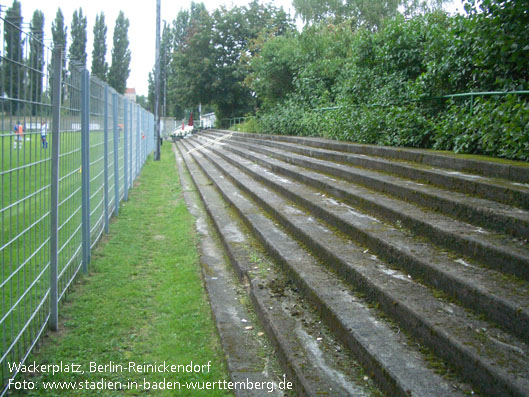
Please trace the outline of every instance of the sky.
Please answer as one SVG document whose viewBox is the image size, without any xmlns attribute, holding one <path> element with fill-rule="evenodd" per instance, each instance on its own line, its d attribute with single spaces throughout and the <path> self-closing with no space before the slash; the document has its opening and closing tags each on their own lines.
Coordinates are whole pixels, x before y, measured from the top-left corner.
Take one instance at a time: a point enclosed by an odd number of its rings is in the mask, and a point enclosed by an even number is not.
<svg viewBox="0 0 529 397">
<path fill-rule="evenodd" d="M 61 8 L 67 27 L 71 25 L 72 16 L 75 10 L 81 7 L 88 23 L 87 32 L 88 38 L 87 43 L 88 65 L 90 69 L 93 40 L 93 28 L 96 16 L 103 10 L 107 27 L 107 61 L 110 65 L 113 32 L 114 24 L 121 9 L 130 22 L 129 33 L 129 47 L 131 54 L 130 74 L 126 87 L 135 88 L 138 95 L 147 95 L 148 83 L 148 74 L 153 69 L 155 53 L 156 13 L 156 0 L 141 1 L 120 0 L 19 0 L 22 7 L 23 22 L 30 23 L 34 10 L 39 9 L 45 14 L 45 38 L 51 39 L 51 23 L 55 18 L 57 9 Z M 161 19 L 169 23 L 173 21 L 180 10 L 189 8 L 191 1 L 187 0 L 161 0 Z M 196 0 L 196 2 L 203 2 L 210 13 L 223 4 L 229 7 L 235 5 L 239 6 L 247 4 L 251 0 Z M 264 2 L 271 3 L 277 7 L 281 6 L 293 16 L 294 10 L 291 4 L 291 0 L 275 0 Z M 12 0 L 0 0 L 3 10 L 11 6 Z M 454 11 L 458 5 L 449 5 L 449 10 Z M 68 27 L 68 39 L 70 44 L 71 36 Z M 455 4 L 460 4 L 460 0 L 453 0 Z"/>
<path fill-rule="evenodd" d="M 156 14 L 156 0 L 140 1 L 118 0 L 20 0 L 22 9 L 23 21 L 29 23 L 35 10 L 39 8 L 45 15 L 45 38 L 51 39 L 51 23 L 55 18 L 58 7 L 62 10 L 68 30 L 68 40 L 70 44 L 71 37 L 69 28 L 74 11 L 80 7 L 87 18 L 87 42 L 88 68 L 90 69 L 93 44 L 93 28 L 96 16 L 103 10 L 107 27 L 107 62 L 111 64 L 111 53 L 114 24 L 121 9 L 130 22 L 129 33 L 129 47 L 131 54 L 130 74 L 126 87 L 135 88 L 138 95 L 147 95 L 148 83 L 148 73 L 153 70 L 155 55 Z M 190 7 L 191 1 L 161 0 L 161 19 L 169 23 L 175 19 L 179 11 Z M 248 4 L 249 0 L 237 0 L 233 1 L 219 0 L 196 0 L 196 2 L 203 2 L 210 13 L 222 4 L 239 6 Z M 291 0 L 277 0 L 271 2 L 276 6 L 282 6 L 288 11 L 291 7 Z M 0 0 L 3 11 L 12 5 L 12 0 Z"/>
</svg>

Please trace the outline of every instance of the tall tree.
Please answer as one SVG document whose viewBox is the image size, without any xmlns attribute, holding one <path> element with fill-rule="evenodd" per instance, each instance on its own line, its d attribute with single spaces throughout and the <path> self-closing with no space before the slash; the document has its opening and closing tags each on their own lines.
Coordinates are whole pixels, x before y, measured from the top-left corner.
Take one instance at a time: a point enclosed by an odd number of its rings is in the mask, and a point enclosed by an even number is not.
<svg viewBox="0 0 529 397">
<path fill-rule="evenodd" d="M 182 47 L 185 43 L 189 28 L 190 20 L 190 14 L 188 10 L 181 9 L 178 13 L 176 19 L 172 21 L 173 27 L 172 29 L 173 33 L 173 41 L 174 39 L 173 46 L 176 51 L 177 50 Z"/>
<path fill-rule="evenodd" d="M 71 31 L 72 43 L 69 49 L 69 56 L 71 61 L 73 61 L 83 67 L 87 66 L 86 65 L 87 55 L 86 51 L 87 35 L 87 20 L 83 13 L 82 8 L 79 8 L 79 10 L 75 10 L 73 14 L 71 27 Z"/>
<path fill-rule="evenodd" d="M 107 81 L 108 65 L 106 60 L 107 46 L 106 41 L 107 27 L 105 23 L 105 16 L 102 11 L 96 18 L 93 32 L 94 34 L 94 42 L 92 54 L 92 60 L 91 73 L 99 78 L 103 81 Z"/>
<path fill-rule="evenodd" d="M 32 107 L 32 114 L 36 116 L 39 104 L 42 100 L 43 84 L 44 52 L 44 15 L 42 11 L 36 10 L 34 12 L 30 26 L 31 35 L 30 42 L 30 52 L 29 56 L 30 70 L 30 98 L 33 104 Z"/>
<path fill-rule="evenodd" d="M 181 10 L 173 24 L 173 56 L 169 65 L 168 76 L 168 109 L 172 110 L 177 117 L 185 109 L 189 109 L 200 104 L 214 106 L 219 119 L 245 114 L 253 110 L 256 103 L 255 97 L 248 86 L 244 83 L 247 55 L 251 53 L 250 43 L 261 35 L 280 35 L 293 30 L 293 23 L 283 9 L 268 5 L 262 5 L 256 0 L 245 6 L 228 9 L 223 6 L 209 15 L 203 3 L 191 3 L 190 10 Z"/>
<path fill-rule="evenodd" d="M 166 99 L 166 108 L 169 114 L 175 117 L 180 118 L 184 117 L 186 104 L 181 92 L 183 87 L 180 80 L 176 77 L 180 74 L 180 65 L 175 61 L 178 57 L 178 53 L 182 52 L 187 46 L 191 17 L 189 10 L 182 9 L 178 12 L 177 16 L 172 23 L 171 35 L 173 41 L 171 47 L 171 55 L 166 57 L 171 60 L 167 63 L 166 90 L 167 88 Z M 154 101 L 154 68 L 153 71 L 149 76 L 149 86 L 148 97 L 152 108 Z"/>
<path fill-rule="evenodd" d="M 126 83 L 130 73 L 130 69 L 131 53 L 129 49 L 129 42 L 128 35 L 129 21 L 125 16 L 121 10 L 115 24 L 113 37 L 112 60 L 108 75 L 108 83 L 118 92 L 122 94 L 126 91 Z"/>
<path fill-rule="evenodd" d="M 307 23 L 317 22 L 328 19 L 339 22 L 350 18 L 356 26 L 365 26 L 370 29 L 375 30 L 380 28 L 383 20 L 389 16 L 396 15 L 399 7 L 403 2 L 402 0 L 388 0 L 388 1 L 374 0 L 370 1 L 362 0 L 293 0 L 293 5 L 298 15 Z"/>
<path fill-rule="evenodd" d="M 62 48 L 63 52 L 62 61 L 63 76 L 66 76 L 66 54 L 67 32 L 67 28 L 64 23 L 64 17 L 62 12 L 60 8 L 58 8 L 56 15 L 51 27 L 52 33 L 52 38 L 54 47 L 58 47 Z M 50 71 L 50 76 L 53 75 L 51 74 L 53 62 L 49 65 Z"/>
<path fill-rule="evenodd" d="M 293 5 L 298 15 L 308 24 L 329 19 L 334 22 L 341 22 L 345 20 L 351 20 L 353 27 L 365 27 L 371 30 L 379 30 L 382 26 L 385 19 L 392 17 L 398 14 L 400 8 L 405 14 L 409 14 L 439 8 L 448 0 L 293 0 Z"/>
<path fill-rule="evenodd" d="M 67 35 L 67 30 L 64 23 L 64 17 L 61 9 L 58 8 L 55 19 L 52 23 L 52 37 L 54 46 L 61 46 L 64 50 L 66 49 Z"/>
<path fill-rule="evenodd" d="M 244 82 L 246 71 L 246 55 L 251 54 L 250 43 L 261 35 L 270 36 L 282 35 L 293 30 L 293 25 L 289 17 L 282 8 L 277 8 L 270 4 L 264 5 L 255 0 L 245 6 L 228 9 L 222 6 L 213 13 L 214 26 L 212 32 L 212 39 L 215 50 L 215 60 L 213 94 L 218 119 L 237 116 L 242 116 L 248 112 L 252 112 L 256 104 L 256 99 L 252 92 Z"/>
<path fill-rule="evenodd" d="M 168 76 L 168 72 L 170 65 L 172 51 L 173 41 L 174 43 L 173 35 L 173 31 L 170 26 L 169 26 L 164 23 L 164 26 L 162 32 L 160 46 L 160 55 L 161 59 L 160 66 L 160 83 L 162 98 L 161 104 L 162 108 L 161 111 L 162 117 L 166 117 L 171 115 L 172 113 L 170 109 L 167 105 Z"/>
<path fill-rule="evenodd" d="M 14 99 L 21 99 L 21 94 L 23 91 L 23 74 L 20 65 L 22 64 L 23 54 L 21 31 L 22 18 L 21 11 L 21 4 L 16 0 L 14 0 L 12 5 L 6 12 L 6 16 L 4 26 L 4 31 L 5 49 L 2 72 L 3 72 L 3 81 L 4 87 L 2 87 L 7 96 Z M 15 114 L 18 108 L 19 102 L 15 101 L 11 101 L 11 112 Z"/>
<path fill-rule="evenodd" d="M 192 2 L 190 12 L 182 14 L 181 21 L 185 25 L 181 27 L 185 32 L 184 40 L 178 46 L 171 61 L 172 71 L 169 81 L 171 99 L 185 107 L 195 106 L 199 103 L 209 103 L 212 99 L 213 85 L 215 73 L 215 67 L 214 50 L 211 39 L 211 34 L 213 21 L 203 3 L 196 3 Z"/>
</svg>

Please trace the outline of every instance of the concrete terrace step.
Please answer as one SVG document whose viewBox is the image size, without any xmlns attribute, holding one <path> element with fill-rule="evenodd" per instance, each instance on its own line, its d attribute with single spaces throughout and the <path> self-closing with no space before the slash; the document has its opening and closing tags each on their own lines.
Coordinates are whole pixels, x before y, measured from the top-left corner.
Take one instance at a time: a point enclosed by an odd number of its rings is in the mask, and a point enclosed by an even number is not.
<svg viewBox="0 0 529 397">
<path fill-rule="evenodd" d="M 354 294 L 349 286 L 330 272 L 300 245 L 280 228 L 269 218 L 262 213 L 260 208 L 246 198 L 203 154 L 202 150 L 192 152 L 191 155 L 216 186 L 226 201 L 233 207 L 278 263 L 282 265 L 304 294 L 318 309 L 324 320 L 354 353 L 385 391 L 390 395 L 447 395 L 460 394 L 461 385 L 454 381 L 448 382 L 429 368 L 426 359 L 409 339 L 395 327 L 390 326 L 376 314 L 376 310 L 369 307 L 363 299 Z M 191 149 L 190 139 L 182 144 L 187 149 Z M 278 196 L 270 191 L 263 194 Z"/>
<path fill-rule="evenodd" d="M 227 363 L 232 382 L 244 382 L 248 379 L 253 382 L 275 382 L 279 374 L 274 373 L 274 367 L 263 350 L 263 344 L 254 330 L 247 330 L 246 327 L 252 326 L 251 316 L 239 296 L 239 287 L 232 276 L 225 262 L 221 248 L 216 244 L 213 234 L 208 225 L 206 213 L 199 204 L 192 183 L 184 171 L 183 158 L 176 156 L 179 167 L 179 175 L 186 202 L 192 213 L 196 218 L 197 230 L 200 236 L 200 250 L 202 266 L 202 274 L 223 348 L 227 353 Z M 237 390 L 236 395 L 241 397 L 246 396 L 283 396 L 282 392 L 265 390 L 259 392 L 246 390 Z M 260 354 L 247 355 L 247 351 L 253 351 Z"/>
<path fill-rule="evenodd" d="M 487 231 L 442 215 L 387 196 L 341 180 L 336 179 L 324 174 L 315 172 L 278 160 L 257 153 L 254 146 L 246 145 L 239 149 L 235 146 L 231 145 L 225 147 L 236 153 L 272 170 L 276 173 L 292 177 L 316 188 L 324 191 L 352 205 L 391 222 L 399 223 L 412 230 L 418 235 L 423 235 L 433 240 L 436 244 L 446 246 L 463 254 L 483 262 L 492 267 L 498 268 L 502 271 L 523 276 L 529 269 L 529 251 L 526 244 L 522 241 Z"/>
<path fill-rule="evenodd" d="M 230 137 L 235 140 L 277 148 L 294 153 L 316 158 L 349 164 L 360 167 L 381 171 L 448 189 L 478 196 L 484 198 L 523 208 L 529 209 L 529 184 L 525 185 L 520 183 L 498 178 L 489 178 L 478 175 L 456 171 L 400 161 L 393 161 L 378 157 L 370 156 L 363 154 L 350 154 L 335 150 L 321 149 L 305 146 L 297 143 L 285 142 L 267 139 L 256 139 L 255 137 L 238 134 L 234 134 Z M 220 132 L 217 136 L 226 135 Z M 210 134 L 215 135 L 215 131 Z"/>
<path fill-rule="evenodd" d="M 464 194 L 426 185 L 376 171 L 361 169 L 352 166 L 295 154 L 279 149 L 268 149 L 261 146 L 239 142 L 236 144 L 287 162 L 341 178 L 377 191 L 417 204 L 482 227 L 507 233 L 525 240 L 529 239 L 529 211 L 513 207 L 493 201 L 469 196 Z M 221 142 L 226 143 L 227 139 Z"/>
<path fill-rule="evenodd" d="M 521 165 L 517 162 L 506 161 L 501 163 L 471 159 L 460 156 L 456 156 L 452 153 L 446 153 L 430 150 L 388 147 L 336 141 L 322 138 L 279 135 L 238 133 L 222 130 L 211 130 L 224 133 L 274 141 L 299 143 L 306 146 L 351 153 L 355 153 L 391 159 L 408 161 L 438 167 L 476 174 L 494 178 L 501 178 L 529 185 L 529 166 Z"/>
<path fill-rule="evenodd" d="M 338 343 L 333 341 L 333 337 L 321 332 L 317 324 L 319 320 L 313 320 L 307 310 L 292 318 L 292 311 L 303 304 L 291 297 L 286 299 L 284 289 L 278 297 L 267 286 L 272 283 L 278 283 L 278 275 L 269 276 L 270 270 L 252 263 L 250 238 L 239 227 L 227 209 L 224 201 L 199 168 L 196 162 L 186 152 L 182 145 L 178 144 L 182 160 L 186 165 L 225 250 L 242 285 L 249 290 L 251 300 L 257 314 L 274 344 L 287 371 L 289 379 L 295 381 L 298 395 L 359 396 L 378 395 L 377 388 L 358 371 L 359 367 Z M 239 336 L 241 341 L 229 340 L 226 349 L 231 373 L 238 371 L 237 363 L 249 364 L 262 359 L 254 356 L 258 349 L 248 343 L 249 336 Z M 249 324 L 248 319 L 243 325 L 242 320 L 251 318 L 232 311 L 230 303 L 231 299 L 211 302 L 222 337 L 222 329 L 232 326 L 224 313 L 231 310 L 236 329 Z M 235 288 L 230 284 L 225 282 L 226 276 L 219 273 L 218 266 L 211 268 L 211 263 L 219 262 L 214 258 L 206 258 L 204 276 L 207 285 L 213 284 L 229 293 Z M 347 363 L 347 368 L 336 368 L 336 363 Z M 272 280 L 264 280 L 263 269 Z M 259 374 L 262 382 L 269 374 Z M 316 331 L 325 338 L 311 335 Z M 253 380 L 260 381 L 255 375 Z M 240 374 L 234 378 L 240 380 Z M 248 369 L 242 374 L 247 375 Z M 307 327 L 307 322 L 313 326 Z"/>
<path fill-rule="evenodd" d="M 401 274 L 396 277 L 394 272 L 378 259 L 369 254 L 349 240 L 345 240 L 289 203 L 207 149 L 200 149 L 211 163 L 235 183 L 238 188 L 244 191 L 285 226 L 323 261 L 334 267 L 343 277 L 381 306 L 384 311 L 443 358 L 449 361 L 484 391 L 498 395 L 523 395 L 529 388 L 527 350 L 525 343 L 485 322 L 456 306 L 449 306 L 426 288 Z M 243 164 L 247 161 L 230 153 L 229 157 L 233 163 Z M 225 183 L 223 178 L 210 175 L 215 184 Z M 309 283 L 310 276 L 305 273 L 302 277 L 301 283 Z M 293 181 L 288 181 L 289 187 L 296 185 L 300 189 L 304 188 Z M 310 191 L 303 191 L 303 195 L 310 196 Z M 488 330 L 479 333 L 474 330 Z M 243 218 L 246 212 L 241 210 Z M 228 200 L 228 193 L 223 193 Z M 218 153 L 223 151 L 212 149 Z"/>
<path fill-rule="evenodd" d="M 256 179 L 288 196 L 292 200 L 310 209 L 312 213 L 321 216 L 344 232 L 352 235 L 375 254 L 416 277 L 456 298 L 469 307 L 479 311 L 519 336 L 529 340 L 529 289 L 526 282 L 515 287 L 503 279 L 501 273 L 468 264 L 463 258 L 452 257 L 448 254 L 428 246 L 421 241 L 417 242 L 411 235 L 387 225 L 372 217 L 364 215 L 356 209 L 322 196 L 318 191 L 307 189 L 290 181 L 278 178 L 261 167 L 268 163 L 256 155 L 252 155 L 248 152 L 244 153 L 245 157 L 250 157 L 255 163 L 235 157 L 221 152 L 217 152 L 228 161 L 242 169 Z M 302 173 L 302 169 L 287 175 L 294 180 L 304 182 L 311 172 Z M 268 168 L 278 171 L 281 166 L 276 164 L 272 167 L 268 164 Z M 495 244 L 494 240 L 482 244 Z M 326 176 L 319 175 L 320 182 Z M 329 184 L 320 186 L 330 188 Z M 318 174 L 312 180 L 317 180 Z M 323 207 L 325 202 L 328 208 Z M 398 202 L 393 204 L 398 207 Z"/>
</svg>

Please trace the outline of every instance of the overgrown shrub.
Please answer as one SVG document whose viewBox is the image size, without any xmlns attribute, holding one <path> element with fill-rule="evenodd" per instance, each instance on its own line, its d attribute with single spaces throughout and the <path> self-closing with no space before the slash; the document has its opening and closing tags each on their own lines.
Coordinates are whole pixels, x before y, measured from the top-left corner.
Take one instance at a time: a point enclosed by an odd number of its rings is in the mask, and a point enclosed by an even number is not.
<svg viewBox="0 0 529 397">
<path fill-rule="evenodd" d="M 347 23 L 337 26 L 329 24 L 314 26 L 287 40 L 276 39 L 273 43 L 263 42 L 262 55 L 255 69 L 250 66 L 252 78 L 266 87 L 266 75 L 259 70 L 272 70 L 279 65 L 288 65 L 287 81 L 283 83 L 281 97 L 266 98 L 267 92 L 262 90 L 261 102 L 269 104 L 258 112 L 262 131 L 281 134 L 319 136 L 372 144 L 453 150 L 462 153 L 478 153 L 529 161 L 529 96 L 485 97 L 476 99 L 471 113 L 469 97 L 450 102 L 436 99 L 447 94 L 484 91 L 529 89 L 529 39 L 526 33 L 529 15 L 519 1 L 483 0 L 477 5 L 468 0 L 466 4 L 468 15 L 449 16 L 440 11 L 407 19 L 401 16 L 387 22 L 380 31 L 352 30 Z M 290 54 L 290 59 L 281 60 L 282 54 Z M 289 47 L 284 51 L 280 48 L 283 41 Z M 275 95 L 279 91 L 268 91 Z"/>
<path fill-rule="evenodd" d="M 452 150 L 459 153 L 478 153 L 518 160 L 529 161 L 529 102 L 510 94 L 504 99 L 476 99 L 471 113 L 469 107 L 453 103 L 434 125 L 434 143 L 433 147 L 437 149 Z"/>
</svg>

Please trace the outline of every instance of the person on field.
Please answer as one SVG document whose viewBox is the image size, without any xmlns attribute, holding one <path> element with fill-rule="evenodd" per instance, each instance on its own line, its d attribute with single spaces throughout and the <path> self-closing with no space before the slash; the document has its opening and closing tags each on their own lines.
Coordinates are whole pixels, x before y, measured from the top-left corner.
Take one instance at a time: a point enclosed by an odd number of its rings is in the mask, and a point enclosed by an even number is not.
<svg viewBox="0 0 529 397">
<path fill-rule="evenodd" d="M 41 134 L 42 148 L 47 149 L 48 145 L 47 140 L 47 127 L 48 129 L 47 123 L 43 121 L 41 125 Z"/>
<path fill-rule="evenodd" d="M 23 140 L 23 127 L 19 120 L 17 122 L 14 127 L 15 138 L 14 147 L 15 148 L 22 148 Z"/>
</svg>

